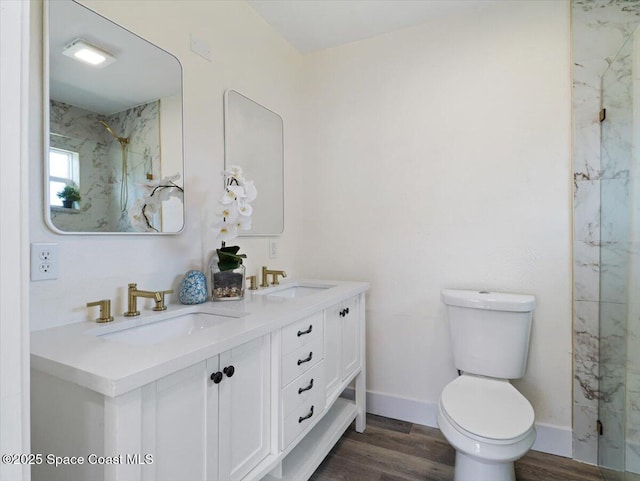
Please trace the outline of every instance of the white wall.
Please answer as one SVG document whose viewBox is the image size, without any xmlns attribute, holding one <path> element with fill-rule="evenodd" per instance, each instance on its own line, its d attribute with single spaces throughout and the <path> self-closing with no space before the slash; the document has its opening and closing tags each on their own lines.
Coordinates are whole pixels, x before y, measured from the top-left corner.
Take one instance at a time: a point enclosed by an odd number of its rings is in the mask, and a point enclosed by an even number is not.
<svg viewBox="0 0 640 481">
<path fill-rule="evenodd" d="M 478 14 L 446 19 L 306 56 L 306 110 L 307 144 L 304 188 L 304 240 L 296 260 L 303 275 L 330 278 L 371 280 L 372 287 L 368 296 L 368 389 L 390 397 L 405 398 L 433 407 L 443 386 L 456 375 L 449 352 L 448 328 L 439 294 L 442 288 L 479 288 L 535 294 L 537 301 L 527 376 L 516 384 L 534 404 L 537 422 L 568 429 L 571 424 L 571 259 L 569 11 L 567 2 L 539 1 L 503 2 Z"/>
<path fill-rule="evenodd" d="M 31 162 L 31 242 L 58 242 L 60 251 L 60 276 L 56 281 L 31 282 L 32 306 L 31 325 L 34 330 L 72 322 L 90 320 L 94 314 L 87 311 L 85 302 L 110 297 L 118 314 L 125 310 L 127 282 L 137 282 L 142 289 L 178 289 L 181 276 L 189 269 L 202 269 L 206 264 L 209 253 L 220 245 L 208 227 L 211 213 L 222 191 L 223 147 L 223 91 L 233 88 L 282 115 L 285 120 L 286 137 L 285 154 L 287 167 L 293 171 L 300 155 L 298 108 L 300 58 L 296 51 L 274 32 L 255 11 L 242 2 L 205 2 L 197 1 L 163 2 L 129 1 L 124 9 L 121 3 L 87 0 L 82 3 L 177 56 L 183 66 L 184 90 L 185 172 L 186 222 L 184 233 L 178 236 L 147 237 L 141 236 L 63 236 L 54 234 L 44 225 L 42 204 L 41 107 L 39 74 L 41 59 L 35 53 L 41 42 L 40 24 L 41 4 L 34 4 L 32 66 L 35 72 L 32 88 L 33 105 L 31 130 L 33 150 Z M 295 276 L 290 253 L 296 238 L 296 225 L 290 220 L 280 241 L 280 258 L 268 260 L 267 240 L 263 238 L 241 239 L 237 242 L 248 255 L 247 273 L 255 273 L 263 264 L 284 269 Z M 214 59 L 210 62 L 190 51 L 190 32 L 207 42 L 211 48 Z M 288 193 L 288 216 L 299 202 Z"/>
</svg>

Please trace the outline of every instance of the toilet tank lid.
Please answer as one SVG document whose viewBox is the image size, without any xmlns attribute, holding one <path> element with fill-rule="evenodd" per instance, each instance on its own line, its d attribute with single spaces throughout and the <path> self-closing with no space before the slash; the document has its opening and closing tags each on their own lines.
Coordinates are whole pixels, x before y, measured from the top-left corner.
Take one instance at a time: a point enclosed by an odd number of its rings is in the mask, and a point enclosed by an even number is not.
<svg viewBox="0 0 640 481">
<path fill-rule="evenodd" d="M 443 289 L 441 292 L 442 301 L 446 304 L 452 306 L 481 309 L 516 312 L 526 312 L 533 311 L 536 304 L 535 296 L 524 294 L 502 293 L 486 291 L 463 290 L 451 289 Z"/>
</svg>

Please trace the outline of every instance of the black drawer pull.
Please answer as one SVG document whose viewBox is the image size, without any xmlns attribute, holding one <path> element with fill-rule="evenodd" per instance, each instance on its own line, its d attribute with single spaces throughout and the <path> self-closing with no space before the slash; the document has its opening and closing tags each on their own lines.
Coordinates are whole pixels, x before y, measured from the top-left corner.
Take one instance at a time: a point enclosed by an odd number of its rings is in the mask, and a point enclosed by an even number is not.
<svg viewBox="0 0 640 481">
<path fill-rule="evenodd" d="M 307 330 L 303 331 L 299 331 L 297 332 L 297 336 L 300 337 L 304 335 L 309 334 L 312 332 L 313 325 L 309 325 L 309 327 Z"/>
<path fill-rule="evenodd" d="M 222 372 L 219 371 L 215 373 L 212 373 L 210 377 L 212 381 L 216 384 L 218 384 L 222 381 L 223 377 L 223 376 Z"/>
<path fill-rule="evenodd" d="M 311 361 L 313 356 L 313 352 L 310 352 L 308 357 L 304 359 L 299 359 L 297 362 L 298 366 L 299 366 L 304 363 Z"/>
<path fill-rule="evenodd" d="M 298 389 L 298 394 L 302 394 L 304 392 L 309 390 L 313 388 L 314 382 L 314 381 L 315 380 L 311 379 L 309 384 L 307 387 Z"/>
<path fill-rule="evenodd" d="M 312 417 L 314 412 L 314 407 L 312 404 L 310 411 L 307 415 L 303 417 L 301 416 L 298 421 L 300 423 L 304 422 L 303 421 Z"/>
</svg>

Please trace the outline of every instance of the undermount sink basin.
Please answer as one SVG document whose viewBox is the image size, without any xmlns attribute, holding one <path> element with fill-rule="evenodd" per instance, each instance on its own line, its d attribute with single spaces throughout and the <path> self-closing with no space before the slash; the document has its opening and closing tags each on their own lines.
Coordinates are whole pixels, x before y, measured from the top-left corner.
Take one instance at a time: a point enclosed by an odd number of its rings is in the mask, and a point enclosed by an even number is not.
<svg viewBox="0 0 640 481">
<path fill-rule="evenodd" d="M 333 285 L 316 284 L 296 284 L 286 285 L 270 288 L 255 294 L 274 297 L 289 298 L 296 298 L 303 297 L 317 293 L 333 287 Z"/>
<path fill-rule="evenodd" d="M 230 320 L 230 317 L 227 317 L 209 313 L 199 312 L 185 314 L 139 326 L 124 329 L 113 332 L 98 335 L 99 338 L 121 342 L 134 345 L 151 345 L 181 337 L 191 336 L 201 331 L 221 324 Z"/>
</svg>

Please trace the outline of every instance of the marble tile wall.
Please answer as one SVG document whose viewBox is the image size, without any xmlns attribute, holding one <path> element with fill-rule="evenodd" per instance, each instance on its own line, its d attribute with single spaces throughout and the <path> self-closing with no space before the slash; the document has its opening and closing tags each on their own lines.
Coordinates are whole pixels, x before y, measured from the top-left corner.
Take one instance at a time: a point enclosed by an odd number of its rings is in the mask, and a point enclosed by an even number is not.
<svg viewBox="0 0 640 481">
<path fill-rule="evenodd" d="M 625 440 L 624 408 L 629 402 L 625 392 L 624 366 L 625 360 L 625 326 L 629 317 L 627 301 L 628 210 L 629 165 L 631 145 L 619 138 L 631 138 L 632 119 L 629 108 L 632 88 L 630 51 L 611 62 L 640 20 L 640 2 L 624 0 L 572 0 L 573 57 L 574 213 L 574 406 L 573 412 L 574 458 L 591 463 L 598 463 L 598 440 L 595 427 L 598 416 L 598 401 L 602 403 L 600 418 L 606 426 L 604 435 L 600 442 L 600 457 L 613 464 L 622 462 L 621 455 L 625 451 L 619 440 Z M 624 79 L 610 93 L 613 97 L 606 100 L 608 117 L 617 119 L 618 130 L 602 131 L 606 138 L 601 156 L 599 113 L 600 107 L 600 83 L 602 76 L 609 68 L 608 77 L 615 80 Z M 607 215 L 600 216 L 601 196 L 603 204 L 607 209 Z M 604 329 L 600 333 L 600 320 Z"/>
<path fill-rule="evenodd" d="M 120 136 L 129 138 L 127 150 L 128 207 L 132 206 L 137 194 L 145 194 L 136 184 L 145 180 L 149 174 L 158 179 L 160 174 L 159 107 L 157 101 L 131 108 L 121 112 L 106 116 L 52 100 L 51 104 L 50 129 L 52 133 L 50 140 L 51 146 L 78 152 L 80 157 L 80 187 L 82 199 L 78 211 L 53 210 L 51 214 L 53 224 L 63 231 L 91 231 L 104 232 L 133 230 L 127 213 L 123 213 L 120 206 L 120 190 L 122 175 L 122 153 L 120 143 L 97 121 L 104 120 Z"/>
</svg>

